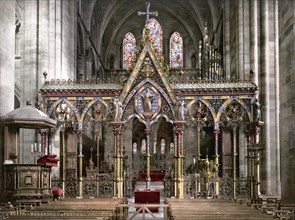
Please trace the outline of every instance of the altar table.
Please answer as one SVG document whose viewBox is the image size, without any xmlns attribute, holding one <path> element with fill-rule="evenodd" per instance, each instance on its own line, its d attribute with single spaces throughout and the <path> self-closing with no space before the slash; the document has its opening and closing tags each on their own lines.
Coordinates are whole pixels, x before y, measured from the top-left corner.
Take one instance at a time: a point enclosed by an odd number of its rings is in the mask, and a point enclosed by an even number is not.
<svg viewBox="0 0 295 220">
<path fill-rule="evenodd" d="M 160 190 L 156 189 L 150 190 L 152 189 L 139 189 L 135 190 L 135 204 L 160 204 Z M 158 207 L 153 207 L 148 209 L 152 212 L 158 212 Z"/>
</svg>

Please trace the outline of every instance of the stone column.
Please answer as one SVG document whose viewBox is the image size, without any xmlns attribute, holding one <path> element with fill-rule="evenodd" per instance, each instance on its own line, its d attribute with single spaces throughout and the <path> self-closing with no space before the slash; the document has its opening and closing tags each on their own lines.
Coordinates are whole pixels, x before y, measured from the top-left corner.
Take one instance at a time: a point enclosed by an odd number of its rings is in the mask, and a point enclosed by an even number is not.
<svg viewBox="0 0 295 220">
<path fill-rule="evenodd" d="M 262 132 L 263 140 L 265 140 L 265 151 L 262 152 L 261 163 L 262 161 L 261 172 L 261 189 L 263 194 L 270 195 L 280 195 L 280 157 L 279 114 L 279 100 L 280 100 L 278 87 L 279 83 L 279 67 L 277 45 L 279 40 L 278 38 L 277 17 L 276 15 L 278 8 L 276 7 L 277 1 L 269 1 L 265 0 L 260 2 L 260 16 L 261 20 L 260 43 L 261 41 L 260 50 L 260 86 L 261 88 L 260 97 L 264 104 L 262 110 L 262 119 L 265 123 Z"/>
<path fill-rule="evenodd" d="M 175 166 L 177 166 L 177 173 L 176 175 L 177 187 L 175 191 L 176 191 L 176 198 L 184 199 L 184 186 L 183 167 L 183 162 L 184 158 L 183 151 L 183 134 L 185 121 L 176 121 L 174 122 L 175 126 L 176 130 L 175 129 L 176 137 L 176 162 Z"/>
<path fill-rule="evenodd" d="M 78 190 L 78 194 L 77 198 L 83 198 L 83 156 L 82 152 L 83 148 L 83 130 L 78 130 L 77 133 L 79 146 L 78 151 L 79 149 L 78 154 L 79 166 L 78 181 L 79 185 Z"/>
<path fill-rule="evenodd" d="M 258 10 L 257 0 L 251 0 L 250 3 L 250 66 L 252 67 L 250 67 L 254 72 L 255 76 L 254 81 L 257 85 L 258 83 L 258 59 L 259 61 L 258 52 L 258 18 L 257 14 L 258 14 L 257 10 Z"/>
<path fill-rule="evenodd" d="M 238 7 L 238 11 L 237 16 L 238 16 L 237 20 L 238 20 L 237 32 L 238 42 L 237 40 L 238 46 L 237 44 L 236 49 L 238 49 L 237 53 L 238 55 L 238 77 L 243 78 L 244 78 L 244 46 L 243 48 L 244 42 L 244 34 L 245 36 L 244 29 L 244 20 L 243 16 L 244 10 L 244 1 L 237 1 Z"/>
<path fill-rule="evenodd" d="M 224 37 L 223 35 L 224 53 L 223 59 L 224 67 L 224 72 L 228 74 L 224 76 L 228 79 L 231 77 L 231 64 L 230 45 L 230 32 L 231 34 L 230 27 L 230 9 L 231 1 L 229 0 L 225 0 L 224 3 L 223 22 L 223 29 Z"/>
<path fill-rule="evenodd" d="M 295 79 L 294 75 L 295 71 L 294 59 L 295 55 L 295 42 L 294 40 L 295 24 L 294 16 L 295 12 L 295 1 L 275 1 L 276 8 L 275 11 L 279 8 L 275 18 L 276 24 L 276 30 L 279 22 L 279 44 L 274 47 L 279 50 L 275 54 L 279 53 L 280 61 L 279 59 L 280 66 L 277 66 L 276 70 L 276 74 L 280 74 L 276 82 L 276 90 L 279 89 L 279 93 L 276 93 L 277 99 L 276 104 L 277 108 L 280 112 L 279 117 L 280 124 L 279 129 L 277 129 L 280 144 L 282 145 L 277 145 L 276 154 L 279 153 L 277 164 L 281 164 L 275 168 L 278 169 L 277 174 L 280 179 L 277 179 L 276 185 L 278 190 L 282 190 L 282 192 L 278 192 L 279 196 L 282 193 L 281 200 L 285 203 L 295 203 L 295 171 L 294 167 L 295 151 L 295 114 L 294 101 L 290 101 L 295 99 L 295 95 L 294 91 Z M 277 16 L 279 16 L 279 21 L 277 21 Z M 279 108 L 280 105 L 283 108 Z"/>
<path fill-rule="evenodd" d="M 281 188 L 282 190 L 281 181 L 281 151 L 281 147 L 280 143 L 282 143 L 280 133 L 281 122 L 280 118 L 280 114 L 282 114 L 280 107 L 280 95 L 280 63 L 279 42 L 279 5 L 278 7 L 279 2 L 278 0 L 274 0 L 274 33 L 274 40 L 275 38 L 274 47 L 275 60 L 274 62 L 275 70 L 274 68 L 275 82 L 275 95 L 276 99 L 275 103 L 276 107 L 275 111 L 277 128 L 275 129 L 276 141 L 275 149 L 276 161 L 276 190 L 275 190 L 277 195 L 281 196 Z M 293 8 L 294 11 L 294 6 Z M 294 1 L 293 4 L 294 5 Z"/>
<path fill-rule="evenodd" d="M 123 158 L 122 152 L 121 139 L 123 122 L 111 122 L 113 129 L 115 141 L 114 146 L 114 197 L 119 198 L 123 198 L 123 184 L 122 165 L 122 156 Z"/>
</svg>

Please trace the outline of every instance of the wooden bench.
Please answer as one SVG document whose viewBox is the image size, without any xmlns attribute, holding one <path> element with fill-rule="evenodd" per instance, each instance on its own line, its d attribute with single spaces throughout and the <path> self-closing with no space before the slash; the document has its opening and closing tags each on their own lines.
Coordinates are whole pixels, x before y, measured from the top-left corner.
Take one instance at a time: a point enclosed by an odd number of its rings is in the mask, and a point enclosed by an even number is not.
<svg viewBox="0 0 295 220">
<path fill-rule="evenodd" d="M 20 204 L 20 212 L 14 212 L 9 214 L 9 219 L 38 219 L 42 220 L 47 219 L 93 219 L 103 219 L 105 220 L 110 219 L 117 218 L 119 214 L 118 205 L 124 201 L 120 199 L 101 198 L 99 199 L 66 199 L 60 200 L 39 206 L 34 206 L 30 208 L 22 207 L 24 204 Z"/>
<path fill-rule="evenodd" d="M 264 219 L 272 219 L 272 217 L 265 215 L 258 211 L 254 211 L 249 207 L 245 205 L 238 203 L 232 202 L 227 200 L 215 199 L 167 199 L 166 203 L 168 202 L 171 206 L 171 213 L 172 219 L 184 219 L 188 220 L 192 219 L 196 220 L 207 219 L 205 220 L 216 219 L 220 220 L 249 219 L 261 220 Z"/>
</svg>

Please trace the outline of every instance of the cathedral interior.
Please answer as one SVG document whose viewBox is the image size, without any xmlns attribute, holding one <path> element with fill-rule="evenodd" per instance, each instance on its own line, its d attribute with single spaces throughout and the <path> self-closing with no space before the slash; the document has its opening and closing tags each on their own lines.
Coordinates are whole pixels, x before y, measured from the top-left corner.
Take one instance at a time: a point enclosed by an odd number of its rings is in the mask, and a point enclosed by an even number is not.
<svg viewBox="0 0 295 220">
<path fill-rule="evenodd" d="M 270 198 L 290 206 L 295 219 L 295 94 L 295 68 L 292 64 L 295 58 L 295 0 L 152 0 L 148 1 L 130 0 L 0 0 L 0 195 L 0 202 L 16 204 L 37 204 L 51 201 L 55 189 L 61 199 L 92 198 L 136 198 L 137 190 L 160 188 L 160 198 L 190 199 L 207 198 L 248 201 L 253 205 Z"/>
</svg>

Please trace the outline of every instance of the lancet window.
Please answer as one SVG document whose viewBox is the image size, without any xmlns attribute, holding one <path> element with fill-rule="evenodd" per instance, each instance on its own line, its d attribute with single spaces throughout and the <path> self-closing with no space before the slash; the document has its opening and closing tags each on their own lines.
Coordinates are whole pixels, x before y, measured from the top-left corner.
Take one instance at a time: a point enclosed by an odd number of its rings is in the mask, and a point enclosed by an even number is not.
<svg viewBox="0 0 295 220">
<path fill-rule="evenodd" d="M 153 18 L 149 20 L 150 32 L 150 36 L 152 40 L 154 43 L 154 49 L 161 57 L 162 53 L 162 35 L 162 30 L 161 26 L 158 22 L 158 21 Z"/>
<path fill-rule="evenodd" d="M 181 36 L 178 32 L 175 32 L 171 35 L 170 40 L 170 68 L 182 68 L 183 66 L 183 40 Z"/>
<path fill-rule="evenodd" d="M 132 57 L 134 56 L 136 44 L 136 40 L 133 34 L 129 32 L 125 35 L 125 36 L 123 40 L 123 69 L 130 69 L 132 64 Z"/>
</svg>

